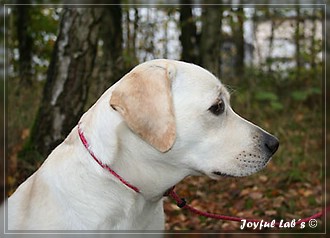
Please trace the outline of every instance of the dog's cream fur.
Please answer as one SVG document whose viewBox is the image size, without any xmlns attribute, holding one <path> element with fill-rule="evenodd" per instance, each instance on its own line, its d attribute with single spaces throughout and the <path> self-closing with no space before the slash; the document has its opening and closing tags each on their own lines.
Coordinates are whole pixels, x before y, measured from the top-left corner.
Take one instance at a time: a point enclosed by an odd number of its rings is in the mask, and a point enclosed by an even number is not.
<svg viewBox="0 0 330 238">
<path fill-rule="evenodd" d="M 223 176 L 245 176 L 256 172 L 263 168 L 279 145 L 276 139 L 258 127 L 238 116 L 230 107 L 228 92 L 218 79 L 201 67 L 183 62 L 168 60 L 154 60 L 139 65 L 104 93 L 100 98 L 81 118 L 81 128 L 97 158 L 109 166 L 131 184 L 139 188 L 142 193 L 136 193 L 95 162 L 80 140 L 76 126 L 64 141 L 49 156 L 40 168 L 18 188 L 8 201 L 8 228 L 23 230 L 110 230 L 147 229 L 160 230 L 164 229 L 163 196 L 164 192 L 187 176 L 204 174 L 215 179 Z M 220 101 L 224 103 L 224 111 L 218 115 L 212 113 L 208 108 Z"/>
</svg>

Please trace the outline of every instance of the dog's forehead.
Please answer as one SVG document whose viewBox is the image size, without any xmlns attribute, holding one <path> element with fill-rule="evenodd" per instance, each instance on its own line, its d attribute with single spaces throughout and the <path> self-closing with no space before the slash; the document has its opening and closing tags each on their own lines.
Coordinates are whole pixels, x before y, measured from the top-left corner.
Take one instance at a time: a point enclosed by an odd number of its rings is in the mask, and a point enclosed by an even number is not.
<svg viewBox="0 0 330 238">
<path fill-rule="evenodd" d="M 148 61 L 137 66 L 134 71 L 142 71 L 148 68 L 153 67 L 158 67 L 168 71 L 169 65 L 173 65 L 175 69 L 175 79 L 172 83 L 172 90 L 179 90 L 181 95 L 185 95 L 184 91 L 195 97 L 208 97 L 211 101 L 218 97 L 224 97 L 229 99 L 229 94 L 227 90 L 220 80 L 207 70 L 199 66 L 194 64 L 181 61 L 162 59 L 158 59 L 154 60 Z"/>
<path fill-rule="evenodd" d="M 217 78 L 211 73 L 205 69 L 199 66 L 192 64 L 183 63 L 183 65 L 180 61 L 178 69 L 177 67 L 178 72 L 178 76 L 177 83 L 180 87 L 186 91 L 188 91 L 196 96 L 199 95 L 208 95 L 212 101 L 215 97 L 224 97 L 229 99 L 229 95 L 228 91 L 218 78 Z"/>
</svg>

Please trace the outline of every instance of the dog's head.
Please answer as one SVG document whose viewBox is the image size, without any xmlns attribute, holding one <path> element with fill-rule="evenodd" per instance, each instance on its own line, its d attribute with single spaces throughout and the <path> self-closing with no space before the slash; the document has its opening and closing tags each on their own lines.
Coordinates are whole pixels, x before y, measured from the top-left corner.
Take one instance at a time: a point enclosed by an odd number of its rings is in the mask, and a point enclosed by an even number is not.
<svg viewBox="0 0 330 238">
<path fill-rule="evenodd" d="M 110 105 L 119 112 L 132 132 L 137 135 L 161 154 L 166 154 L 165 158 L 179 157 L 179 161 L 175 161 L 176 165 L 181 165 L 196 172 L 205 174 L 212 178 L 218 178 L 222 176 L 246 176 L 261 170 L 267 163 L 280 145 L 276 138 L 260 128 L 237 115 L 230 106 L 230 96 L 227 90 L 216 77 L 206 70 L 198 66 L 178 61 L 164 60 L 154 60 L 139 65 L 126 75 L 114 88 L 110 101 Z"/>
</svg>

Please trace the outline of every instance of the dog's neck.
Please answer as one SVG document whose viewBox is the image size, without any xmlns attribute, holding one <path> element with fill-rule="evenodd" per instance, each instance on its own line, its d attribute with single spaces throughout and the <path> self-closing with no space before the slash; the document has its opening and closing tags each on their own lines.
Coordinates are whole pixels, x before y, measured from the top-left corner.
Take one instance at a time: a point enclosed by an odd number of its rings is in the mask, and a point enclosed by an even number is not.
<svg viewBox="0 0 330 238">
<path fill-rule="evenodd" d="M 119 175 L 130 184 L 138 188 L 141 194 L 147 200 L 159 200 L 168 189 L 180 181 L 191 173 L 186 169 L 182 169 L 172 160 L 171 153 L 167 152 L 168 156 L 161 153 L 142 140 L 129 129 L 118 113 L 111 108 L 108 102 L 109 95 L 105 95 L 98 100 L 103 101 L 94 105 L 102 108 L 96 108 L 92 107 L 82 118 L 81 123 L 81 128 L 94 154 L 102 163 L 106 164 Z M 118 182 L 118 186 L 122 186 L 122 189 L 130 189 L 133 193 L 137 192 L 128 187 L 112 174 L 108 172 L 107 176 Z M 85 125 L 93 123 L 93 127 L 90 128 Z M 95 114 L 95 112 L 102 112 L 102 115 Z M 93 160 L 92 155 L 89 159 Z"/>
</svg>

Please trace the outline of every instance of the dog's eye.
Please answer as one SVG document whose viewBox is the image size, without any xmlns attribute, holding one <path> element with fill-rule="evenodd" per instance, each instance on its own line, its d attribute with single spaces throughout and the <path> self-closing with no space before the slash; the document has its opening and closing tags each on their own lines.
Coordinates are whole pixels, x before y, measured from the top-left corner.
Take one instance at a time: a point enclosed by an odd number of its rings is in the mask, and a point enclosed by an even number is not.
<svg viewBox="0 0 330 238">
<path fill-rule="evenodd" d="M 225 109 L 225 105 L 223 101 L 224 100 L 219 100 L 216 104 L 212 105 L 209 109 L 209 111 L 213 113 L 213 114 L 218 116 L 219 115 L 223 113 Z"/>
</svg>

